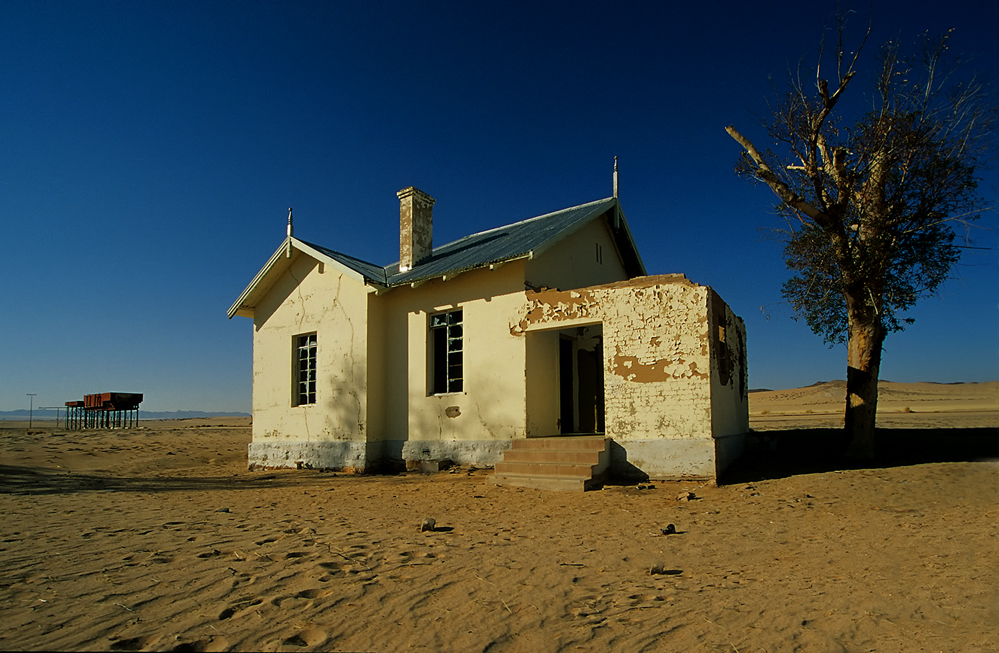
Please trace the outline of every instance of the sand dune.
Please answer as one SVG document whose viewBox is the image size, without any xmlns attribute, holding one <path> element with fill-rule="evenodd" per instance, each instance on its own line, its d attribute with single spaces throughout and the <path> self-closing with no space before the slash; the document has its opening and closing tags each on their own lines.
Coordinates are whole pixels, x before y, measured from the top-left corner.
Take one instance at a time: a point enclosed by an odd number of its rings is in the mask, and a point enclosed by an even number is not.
<svg viewBox="0 0 999 653">
<path fill-rule="evenodd" d="M 961 384 L 905 383 L 881 381 L 879 385 L 878 426 L 886 428 L 906 428 L 999 427 L 999 381 Z M 750 418 L 752 429 L 763 430 L 808 427 L 831 427 L 842 426 L 847 383 L 841 380 L 821 383 L 802 388 L 783 390 L 770 390 L 750 393 Z"/>
<path fill-rule="evenodd" d="M 972 461 L 778 475 L 750 457 L 728 485 L 660 481 L 573 495 L 489 485 L 488 470 L 459 469 L 444 474 L 355 477 L 307 470 L 246 471 L 245 453 L 250 434 L 245 419 L 145 423 L 139 430 L 106 432 L 0 429 L 0 558 L 2 562 L 0 648 L 24 650 L 159 651 L 401 651 L 773 651 L 912 650 L 993 651 L 999 638 L 999 539 L 999 462 Z M 772 402 L 810 406 L 813 388 Z M 436 530 L 424 532 L 418 527 L 425 516 L 436 519 Z"/>
</svg>

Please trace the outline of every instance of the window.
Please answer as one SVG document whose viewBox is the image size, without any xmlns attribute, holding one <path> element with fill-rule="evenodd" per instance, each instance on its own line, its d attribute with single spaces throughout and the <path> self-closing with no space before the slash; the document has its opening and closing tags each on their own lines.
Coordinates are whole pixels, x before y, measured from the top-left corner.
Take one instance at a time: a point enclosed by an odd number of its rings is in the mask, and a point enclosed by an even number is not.
<svg viewBox="0 0 999 653">
<path fill-rule="evenodd" d="M 433 315 L 430 319 L 431 375 L 431 394 L 437 394 L 463 391 L 463 370 L 462 309 Z"/>
<path fill-rule="evenodd" d="M 294 380 L 293 405 L 307 405 L 316 403 L 317 353 L 317 334 L 309 334 L 295 337 Z"/>
</svg>

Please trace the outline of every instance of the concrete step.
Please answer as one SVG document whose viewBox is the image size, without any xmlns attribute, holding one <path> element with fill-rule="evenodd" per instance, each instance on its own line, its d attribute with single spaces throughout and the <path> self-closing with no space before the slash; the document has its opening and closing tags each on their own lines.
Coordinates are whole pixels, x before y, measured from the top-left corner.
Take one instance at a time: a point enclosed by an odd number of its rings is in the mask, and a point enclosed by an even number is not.
<svg viewBox="0 0 999 653">
<path fill-rule="evenodd" d="M 517 475 L 532 475 L 563 478 L 591 478 L 595 470 L 596 465 L 559 463 L 529 462 L 504 462 L 496 463 L 494 469 L 496 474 L 504 475 L 508 474 Z"/>
<path fill-rule="evenodd" d="M 610 456 L 608 442 L 604 436 L 595 436 L 535 438 L 523 440 L 515 440 L 511 448 L 504 453 L 504 460 L 496 464 L 491 480 L 493 484 L 551 490 L 582 491 L 600 486 L 606 476 Z"/>
<path fill-rule="evenodd" d="M 521 487 L 545 490 L 581 492 L 591 488 L 586 485 L 592 482 L 592 479 L 549 478 L 534 476 L 502 475 L 495 474 L 489 478 L 491 483 L 504 486 Z"/>
<path fill-rule="evenodd" d="M 594 465 L 599 464 L 601 451 L 593 449 L 587 450 L 552 449 L 511 449 L 504 452 L 504 462 L 526 462 L 583 464 Z"/>
<path fill-rule="evenodd" d="M 594 450 L 598 451 L 606 449 L 606 438 L 601 435 L 593 436 L 559 436 L 539 438 L 529 438 L 513 440 L 512 449 L 517 450 L 549 450 L 553 449 L 568 450 Z"/>
</svg>

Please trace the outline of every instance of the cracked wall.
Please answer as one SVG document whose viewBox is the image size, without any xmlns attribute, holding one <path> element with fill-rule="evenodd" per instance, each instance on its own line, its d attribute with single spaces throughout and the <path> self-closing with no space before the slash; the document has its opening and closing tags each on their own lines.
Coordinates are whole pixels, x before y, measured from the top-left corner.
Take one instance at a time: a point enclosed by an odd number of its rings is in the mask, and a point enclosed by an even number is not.
<svg viewBox="0 0 999 653">
<path fill-rule="evenodd" d="M 366 287 L 355 279 L 296 250 L 290 266 L 276 281 L 254 312 L 253 369 L 253 443 L 299 442 L 308 443 L 364 441 L 367 428 L 367 299 Z M 317 387 L 316 404 L 293 406 L 294 338 L 300 334 L 317 333 Z"/>
<path fill-rule="evenodd" d="M 384 380 L 376 385 L 384 396 L 384 426 L 380 434 L 371 434 L 386 442 L 390 459 L 403 456 L 403 443 L 407 443 L 404 455 L 428 458 L 446 455 L 454 460 L 474 462 L 475 451 L 481 450 L 483 457 L 478 462 L 491 463 L 497 454 L 496 442 L 505 442 L 524 435 L 525 411 L 524 342 L 509 336 L 507 325 L 510 316 L 519 308 L 523 294 L 523 262 L 510 262 L 495 270 L 483 269 L 470 271 L 448 280 L 436 279 L 417 286 L 398 288 L 378 297 L 379 314 L 384 316 L 382 372 L 371 372 Z M 457 308 L 463 311 L 464 388 L 461 392 L 434 395 L 430 390 L 429 321 L 431 315 Z"/>
</svg>

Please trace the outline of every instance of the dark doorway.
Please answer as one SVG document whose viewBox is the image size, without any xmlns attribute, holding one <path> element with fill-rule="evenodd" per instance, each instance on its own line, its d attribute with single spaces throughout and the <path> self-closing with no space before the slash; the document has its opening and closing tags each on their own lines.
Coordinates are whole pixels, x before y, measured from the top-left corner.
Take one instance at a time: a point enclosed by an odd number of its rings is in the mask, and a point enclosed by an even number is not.
<svg viewBox="0 0 999 653">
<path fill-rule="evenodd" d="M 581 433 L 590 433 L 603 432 L 603 393 L 602 356 L 601 349 L 600 345 L 594 350 L 578 349 L 577 354 L 577 380 L 578 426 L 577 431 Z"/>
<path fill-rule="evenodd" d="M 573 434 L 591 434 L 604 432 L 604 398 L 602 341 L 601 326 L 595 325 L 588 327 L 580 327 L 569 332 L 561 332 L 559 340 L 559 432 L 564 435 Z"/>
<path fill-rule="evenodd" d="M 565 434 L 573 433 L 575 420 L 574 392 L 573 339 L 562 335 L 559 339 L 559 398 L 560 404 L 559 421 L 560 433 Z"/>
</svg>

